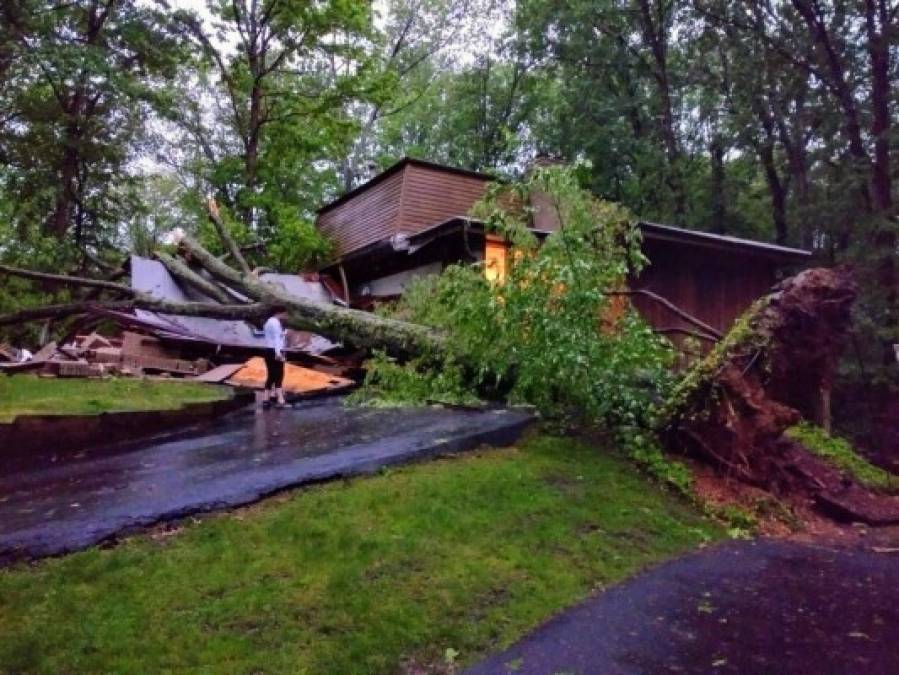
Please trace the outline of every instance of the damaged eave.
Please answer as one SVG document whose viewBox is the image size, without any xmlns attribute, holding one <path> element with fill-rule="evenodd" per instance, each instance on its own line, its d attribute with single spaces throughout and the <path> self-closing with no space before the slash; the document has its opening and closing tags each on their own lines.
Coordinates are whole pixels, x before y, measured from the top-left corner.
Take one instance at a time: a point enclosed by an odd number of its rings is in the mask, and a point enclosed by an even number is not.
<svg viewBox="0 0 899 675">
<path fill-rule="evenodd" d="M 217 348 L 232 348 L 258 351 L 266 348 L 265 339 L 261 332 L 245 321 L 186 316 L 178 316 L 138 309 L 133 314 L 107 313 L 110 318 L 168 340 L 207 344 Z M 132 287 L 153 297 L 174 302 L 214 301 L 194 289 L 184 287 L 176 281 L 161 262 L 134 255 L 130 261 Z M 300 275 L 270 273 L 261 275 L 262 280 L 279 285 L 292 294 L 319 302 L 332 302 L 332 295 L 321 281 L 304 279 Z M 287 347 L 287 352 L 302 353 L 316 356 L 335 347 L 334 343 L 320 336 L 309 334 L 304 343 Z"/>
</svg>

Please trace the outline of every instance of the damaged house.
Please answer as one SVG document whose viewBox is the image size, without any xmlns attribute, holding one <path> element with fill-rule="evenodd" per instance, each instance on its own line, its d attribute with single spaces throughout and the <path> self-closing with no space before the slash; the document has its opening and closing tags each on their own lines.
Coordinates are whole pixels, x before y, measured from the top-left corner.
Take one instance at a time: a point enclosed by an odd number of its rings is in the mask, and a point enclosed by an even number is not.
<svg viewBox="0 0 899 675">
<path fill-rule="evenodd" d="M 484 231 L 483 223 L 467 216 L 472 206 L 482 197 L 493 176 L 406 157 L 377 176 L 318 210 L 317 226 L 336 246 L 337 258 L 321 272 L 342 281 L 343 299 L 354 307 L 369 307 L 378 301 L 397 297 L 412 277 L 439 273 L 445 266 L 459 262 L 484 262 L 489 274 L 502 274 L 507 244 Z M 738 238 L 694 231 L 641 221 L 644 252 L 651 263 L 631 284 L 632 290 L 646 291 L 634 297 L 634 304 L 655 329 L 674 338 L 689 334 L 711 342 L 727 331 L 737 317 L 780 278 L 782 270 L 802 265 L 811 255 L 806 251 Z M 545 236 L 559 227 L 550 213 L 537 203 L 532 228 L 537 236 Z"/>
<path fill-rule="evenodd" d="M 502 276 L 509 245 L 468 215 L 495 177 L 406 157 L 369 181 L 319 209 L 316 226 L 336 245 L 336 260 L 312 274 L 261 274 L 260 279 L 283 288 L 289 295 L 323 305 L 335 303 L 361 309 L 398 297 L 412 278 L 440 273 L 447 265 L 462 262 L 483 264 L 487 276 Z M 80 377 L 111 373 L 165 375 L 260 387 L 265 374 L 259 356 L 266 346 L 261 328 L 244 320 L 178 315 L 144 309 L 121 311 L 108 308 L 92 308 L 59 344 L 46 344 L 30 363 L 3 363 L 6 372 L 42 368 L 45 374 Z M 726 332 L 736 318 L 778 280 L 783 270 L 804 264 L 809 252 L 760 242 L 642 222 L 643 249 L 651 264 L 630 283 L 633 303 L 655 330 L 680 345 L 686 335 L 711 344 Z M 357 376 L 364 352 L 355 353 L 316 334 L 289 330 L 286 352 L 295 369 L 296 391 L 347 388 Z M 250 300 L 228 286 L 203 293 L 209 281 L 186 283 L 162 261 L 132 255 L 128 263 L 132 289 L 157 300 L 179 305 L 187 302 L 244 304 Z M 532 231 L 543 238 L 560 226 L 539 202 L 534 209 Z M 117 338 L 106 338 L 91 331 L 112 323 L 120 328 Z"/>
<path fill-rule="evenodd" d="M 61 340 L 44 345 L 30 361 L 0 364 L 2 370 L 11 373 L 27 370 L 57 377 L 94 377 L 108 375 L 144 375 L 186 378 L 258 389 L 262 387 L 266 374 L 261 354 L 267 347 L 261 327 L 247 321 L 171 314 L 141 309 L 123 311 L 95 306 Z M 345 375 L 354 375 L 359 359 L 325 337 L 302 331 L 287 330 L 285 351 L 290 362 L 285 373 L 285 390 L 294 394 L 315 394 L 342 391 L 355 383 Z M 189 284 L 180 283 L 161 262 L 132 254 L 127 263 L 132 289 L 155 299 L 175 304 L 191 302 L 214 303 L 218 301 Z M 265 273 L 260 278 L 269 283 L 280 286 L 292 295 L 321 303 L 331 303 L 335 297 L 317 274 L 306 275 Z M 245 303 L 249 299 L 229 289 L 235 303 Z"/>
</svg>

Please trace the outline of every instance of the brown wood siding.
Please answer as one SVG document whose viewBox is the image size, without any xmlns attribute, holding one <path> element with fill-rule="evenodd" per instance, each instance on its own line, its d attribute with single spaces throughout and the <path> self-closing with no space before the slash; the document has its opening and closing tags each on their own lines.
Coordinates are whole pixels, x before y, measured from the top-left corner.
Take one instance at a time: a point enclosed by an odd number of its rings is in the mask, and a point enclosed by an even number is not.
<svg viewBox="0 0 899 675">
<path fill-rule="evenodd" d="M 560 226 L 558 215 L 551 199 L 547 194 L 536 190 L 531 196 L 531 207 L 536 210 L 533 214 L 533 227 L 539 231 L 550 232 L 558 230 Z"/>
<path fill-rule="evenodd" d="M 396 222 L 401 200 L 402 184 L 408 166 L 349 200 L 321 213 L 317 220 L 317 225 L 324 235 L 335 243 L 337 256 L 341 256 L 358 249 L 390 237 L 397 231 Z"/>
<path fill-rule="evenodd" d="M 727 332 L 737 318 L 759 297 L 769 290 L 777 281 L 777 264 L 766 258 L 749 254 L 728 253 L 668 242 L 644 241 L 644 251 L 651 263 L 633 284 L 633 288 L 643 288 L 662 296 L 680 308 L 723 333 Z M 696 330 L 696 327 L 678 317 L 663 306 L 649 299 L 637 296 L 634 305 L 655 329 L 669 329 L 674 328 Z"/>
<path fill-rule="evenodd" d="M 412 234 L 445 221 L 451 217 L 468 215 L 471 208 L 483 195 L 488 185 L 488 180 L 479 177 L 448 172 L 427 166 L 411 164 L 404 168 L 406 179 L 404 184 L 397 229 L 401 232 Z"/>
</svg>

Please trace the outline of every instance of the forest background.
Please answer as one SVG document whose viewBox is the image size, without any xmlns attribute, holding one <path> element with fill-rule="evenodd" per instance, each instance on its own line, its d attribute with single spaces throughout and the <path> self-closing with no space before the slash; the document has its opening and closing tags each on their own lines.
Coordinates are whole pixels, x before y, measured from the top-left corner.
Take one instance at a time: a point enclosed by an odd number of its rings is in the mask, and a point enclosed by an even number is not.
<svg viewBox="0 0 899 675">
<path fill-rule="evenodd" d="M 536 156 L 577 163 L 580 183 L 598 197 L 622 204 L 642 219 L 809 248 L 821 264 L 852 264 L 862 289 L 851 347 L 842 367 L 845 380 L 891 388 L 897 375 L 892 345 L 899 342 L 899 282 L 896 214 L 899 3 L 886 0 L 425 0 L 180 0 L 6 0 L 0 17 L 0 263 L 89 276 L 114 276 L 129 251 L 149 254 L 174 227 L 196 234 L 213 249 L 218 245 L 203 212 L 204 196 L 213 195 L 254 262 L 290 271 L 312 268 L 330 256 L 330 246 L 314 229 L 315 209 L 406 155 L 511 177 L 522 176 Z M 6 277 L 0 281 L 0 313 L 66 298 L 70 291 Z M 5 339 L 32 345 L 54 326 L 6 326 Z"/>
</svg>

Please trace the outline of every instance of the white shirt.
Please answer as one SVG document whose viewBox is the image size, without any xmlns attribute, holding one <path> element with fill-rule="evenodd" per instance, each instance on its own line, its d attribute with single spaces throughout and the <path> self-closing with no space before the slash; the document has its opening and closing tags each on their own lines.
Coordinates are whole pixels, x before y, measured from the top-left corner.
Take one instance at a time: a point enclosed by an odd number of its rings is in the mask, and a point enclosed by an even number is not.
<svg viewBox="0 0 899 675">
<path fill-rule="evenodd" d="M 264 323 L 264 331 L 266 346 L 275 351 L 276 356 L 281 357 L 285 344 L 285 332 L 280 321 L 276 316 L 272 316 Z"/>
</svg>

